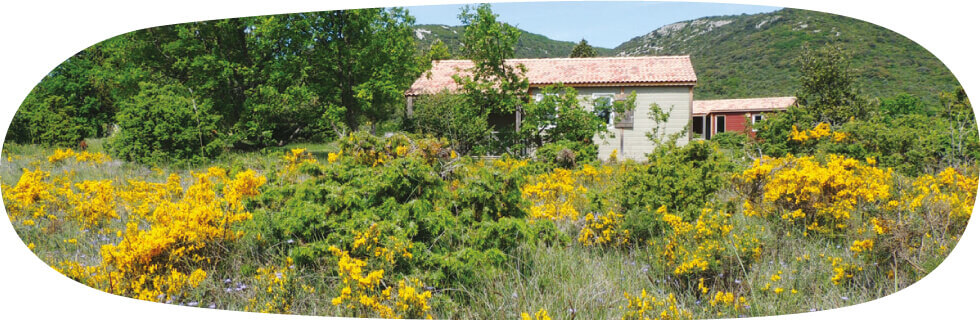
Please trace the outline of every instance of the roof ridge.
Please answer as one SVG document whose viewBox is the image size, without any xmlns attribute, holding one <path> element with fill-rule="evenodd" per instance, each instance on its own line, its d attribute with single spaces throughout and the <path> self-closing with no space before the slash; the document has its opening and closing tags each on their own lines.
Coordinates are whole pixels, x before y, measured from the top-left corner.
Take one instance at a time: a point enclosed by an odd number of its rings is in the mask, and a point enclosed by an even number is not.
<svg viewBox="0 0 980 320">
<path fill-rule="evenodd" d="M 790 98 L 798 98 L 794 96 L 767 96 L 769 97 L 765 97 L 743 98 L 738 98 L 716 99 L 708 99 L 694 100 L 695 102 L 706 101 L 719 101 L 740 100 L 747 100 L 768 99 Z"/>
<path fill-rule="evenodd" d="M 507 61 L 522 61 L 545 60 L 574 60 L 578 61 L 591 60 L 630 60 L 653 59 L 677 59 L 690 58 L 690 55 L 665 55 L 661 56 L 627 56 L 605 57 L 595 57 L 573 58 L 569 57 L 547 58 L 511 58 L 505 60 Z M 467 59 L 445 59 L 441 60 L 433 60 L 433 62 L 470 62 L 473 60 Z"/>
</svg>

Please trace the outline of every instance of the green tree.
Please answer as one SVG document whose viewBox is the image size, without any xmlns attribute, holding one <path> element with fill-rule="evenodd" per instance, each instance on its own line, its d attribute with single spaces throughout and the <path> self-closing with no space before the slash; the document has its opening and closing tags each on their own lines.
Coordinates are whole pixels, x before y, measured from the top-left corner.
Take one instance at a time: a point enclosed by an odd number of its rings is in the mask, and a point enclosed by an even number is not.
<svg viewBox="0 0 980 320">
<path fill-rule="evenodd" d="M 486 114 L 467 102 L 464 96 L 444 91 L 433 95 L 424 95 L 419 97 L 416 104 L 416 112 L 413 117 L 415 126 L 420 133 L 427 134 L 447 139 L 453 149 L 463 154 L 467 154 L 479 147 L 487 145 L 491 134 L 491 129 L 486 119 Z"/>
<path fill-rule="evenodd" d="M 943 117 L 946 123 L 945 129 L 949 141 L 944 152 L 946 165 L 957 166 L 980 159 L 980 137 L 978 137 L 978 128 L 975 116 L 970 101 L 962 87 L 958 87 L 955 92 L 942 92 L 939 97 L 943 108 Z"/>
<path fill-rule="evenodd" d="M 800 104 L 805 106 L 823 121 L 827 121 L 833 124 L 843 123 L 851 117 L 864 118 L 868 116 L 868 103 L 860 98 L 857 90 L 854 85 L 854 77 L 850 65 L 851 57 L 838 46 L 828 45 L 815 50 L 805 45 L 798 61 L 800 66 L 800 89 L 797 94 Z"/>
<path fill-rule="evenodd" d="M 895 116 L 907 114 L 927 114 L 927 107 L 924 102 L 920 99 L 907 93 L 902 93 L 890 98 L 882 99 L 881 102 L 880 109 L 885 113 L 891 116 Z"/>
<path fill-rule="evenodd" d="M 194 94 L 189 88 L 176 84 L 159 85 L 151 82 L 140 83 L 140 93 L 120 103 L 120 109 L 115 118 L 122 130 L 108 141 L 113 149 L 126 160 L 147 163 L 170 163 L 201 162 L 218 154 L 223 146 L 216 129 L 221 120 L 221 116 L 214 112 L 213 101 Z"/>
<path fill-rule="evenodd" d="M 112 80 L 100 69 L 107 59 L 108 54 L 101 43 L 77 53 L 68 59 L 53 70 L 38 84 L 24 100 L 14 117 L 6 137 L 8 141 L 66 147 L 76 147 L 83 138 L 106 136 L 115 108 Z"/>
<path fill-rule="evenodd" d="M 591 45 L 590 46 L 584 38 L 572 49 L 570 56 L 572 58 L 578 58 L 597 57 L 598 55 L 597 51 Z"/>
<path fill-rule="evenodd" d="M 440 39 L 436 39 L 430 46 L 427 55 L 428 61 L 444 60 L 452 58 L 452 56 L 447 45 Z"/>
<path fill-rule="evenodd" d="M 524 75 L 525 69 L 523 65 L 506 64 L 506 60 L 514 56 L 515 47 L 521 35 L 520 29 L 497 20 L 497 15 L 493 13 L 489 4 L 481 4 L 475 8 L 468 6 L 463 7 L 459 17 L 465 27 L 462 41 L 464 45 L 463 53 L 465 57 L 473 61 L 474 65 L 467 75 L 456 75 L 455 80 L 462 86 L 464 94 L 468 97 L 469 101 L 487 112 L 508 113 L 512 114 L 524 101 L 529 84 Z"/>
</svg>

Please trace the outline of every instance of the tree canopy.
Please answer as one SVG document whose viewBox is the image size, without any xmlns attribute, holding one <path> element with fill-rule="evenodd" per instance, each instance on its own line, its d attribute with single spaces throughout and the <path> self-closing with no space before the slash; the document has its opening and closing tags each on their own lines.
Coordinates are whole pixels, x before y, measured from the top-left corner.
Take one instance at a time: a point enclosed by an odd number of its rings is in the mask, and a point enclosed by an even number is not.
<svg viewBox="0 0 980 320">
<path fill-rule="evenodd" d="M 157 122 L 182 117 L 190 100 L 208 108 L 208 117 L 214 121 L 207 134 L 214 139 L 212 148 L 216 153 L 229 148 L 248 149 L 283 144 L 298 140 L 341 135 L 364 126 L 370 129 L 395 115 L 403 103 L 403 93 L 428 61 L 418 56 L 412 29 L 415 20 L 402 8 L 373 8 L 238 18 L 188 23 L 149 28 L 121 35 L 92 47 L 71 58 L 51 73 L 25 101 L 21 112 L 16 115 L 10 136 L 15 141 L 69 146 L 84 138 L 103 136 L 114 122 L 122 132 L 146 129 L 128 119 L 140 119 Z M 132 148 L 113 149 L 120 156 L 139 161 L 150 160 L 143 153 L 131 154 Z M 155 133 L 161 138 L 187 134 L 188 128 L 175 127 Z M 195 146 L 163 144 L 159 146 L 165 152 L 203 147 L 199 140 Z M 150 102 L 154 104 L 152 112 L 144 107 Z"/>
<path fill-rule="evenodd" d="M 572 50 L 570 57 L 572 58 L 595 57 L 599 56 L 594 47 L 588 44 L 588 42 L 583 38 Z"/>
</svg>

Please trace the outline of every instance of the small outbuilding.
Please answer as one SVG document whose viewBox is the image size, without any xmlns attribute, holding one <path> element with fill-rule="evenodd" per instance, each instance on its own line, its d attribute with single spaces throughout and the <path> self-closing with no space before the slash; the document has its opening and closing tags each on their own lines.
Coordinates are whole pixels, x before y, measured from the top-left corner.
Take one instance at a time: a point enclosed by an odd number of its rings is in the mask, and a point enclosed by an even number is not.
<svg viewBox="0 0 980 320">
<path fill-rule="evenodd" d="M 694 138 L 710 139 L 713 135 L 724 132 L 746 132 L 749 123 L 754 124 L 760 121 L 770 112 L 782 111 L 796 104 L 796 97 L 767 97 L 763 98 L 733 99 L 705 100 L 694 100 L 692 115 L 692 131 Z M 754 129 L 747 134 L 754 136 Z"/>
</svg>

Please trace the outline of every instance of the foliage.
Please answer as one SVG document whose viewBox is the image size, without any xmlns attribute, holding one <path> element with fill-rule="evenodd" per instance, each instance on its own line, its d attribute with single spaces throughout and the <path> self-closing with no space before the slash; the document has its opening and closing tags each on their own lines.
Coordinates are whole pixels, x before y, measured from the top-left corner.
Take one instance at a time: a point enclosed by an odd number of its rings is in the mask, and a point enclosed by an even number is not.
<svg viewBox="0 0 980 320">
<path fill-rule="evenodd" d="M 757 147 L 762 154 L 776 157 L 785 155 L 788 153 L 797 154 L 802 151 L 803 144 L 794 143 L 790 135 L 793 127 L 800 128 L 812 128 L 816 122 L 816 117 L 805 108 L 793 106 L 790 106 L 786 111 L 769 114 L 753 127 L 757 130 L 755 139 L 759 142 Z"/>
<path fill-rule="evenodd" d="M 798 227 L 793 229 L 805 234 L 812 233 L 834 235 L 845 231 L 851 227 L 851 214 L 861 207 L 887 200 L 890 196 L 892 173 L 891 169 L 882 170 L 874 167 L 875 162 L 869 159 L 869 164 L 863 164 L 856 160 L 831 154 L 823 165 L 812 157 L 797 158 L 791 155 L 785 157 L 776 159 L 765 157 L 757 160 L 752 167 L 736 176 L 741 191 L 746 195 L 745 208 L 747 216 L 760 215 L 767 218 L 780 219 L 786 224 Z"/>
<path fill-rule="evenodd" d="M 186 160 L 217 155 L 216 149 L 206 145 L 220 135 L 223 145 L 243 149 L 279 145 L 299 140 L 343 135 L 347 130 L 364 125 L 374 129 L 377 124 L 390 119 L 403 105 L 403 93 L 428 61 L 417 57 L 412 27 L 414 20 L 403 8 L 373 8 L 215 20 L 155 27 L 120 35 L 74 56 L 49 75 L 25 102 L 23 112 L 15 119 L 11 138 L 16 141 L 73 147 L 84 138 L 106 136 L 114 120 L 120 124 L 121 134 L 131 136 L 150 135 L 159 140 L 171 140 L 174 130 L 155 133 L 144 126 L 122 123 L 146 113 L 132 110 L 152 103 L 158 117 L 163 114 L 184 114 L 195 99 L 202 122 L 205 137 L 196 143 L 196 150 L 189 150 L 187 141 L 172 141 L 173 146 L 164 144 L 156 151 L 118 147 L 127 160 L 154 163 L 165 155 Z"/>
<path fill-rule="evenodd" d="M 772 114 L 756 125 L 756 138 L 749 148 L 758 150 L 762 155 L 778 157 L 788 154 L 813 154 L 817 155 L 840 154 L 857 159 L 872 158 L 883 166 L 893 168 L 898 172 L 909 175 L 932 172 L 951 166 L 958 166 L 976 160 L 980 147 L 971 110 L 965 96 L 948 93 L 942 93 L 947 99 L 950 112 L 935 116 L 920 114 L 878 114 L 866 119 L 850 119 L 838 125 L 815 121 L 820 118 L 807 107 L 790 107 L 787 111 Z"/>
<path fill-rule="evenodd" d="M 867 117 L 867 102 L 861 100 L 855 86 L 850 64 L 850 56 L 839 47 L 828 45 L 812 51 L 808 46 L 804 47 L 799 59 L 800 69 L 800 90 L 797 94 L 798 103 L 805 106 L 822 121 L 827 121 L 833 124 L 839 124 L 850 118 L 857 118 L 862 119 Z"/>
<path fill-rule="evenodd" d="M 913 114 L 928 115 L 934 113 L 934 111 L 927 110 L 927 105 L 920 99 L 907 93 L 900 93 L 890 98 L 882 99 L 880 107 L 881 111 L 893 117 L 909 114 Z"/>
<path fill-rule="evenodd" d="M 430 61 L 443 60 L 449 59 L 452 57 L 450 53 L 448 48 L 442 40 L 436 39 L 429 47 L 428 51 L 426 55 Z"/>
<path fill-rule="evenodd" d="M 625 209 L 626 224 L 635 238 L 641 240 L 658 236 L 666 225 L 651 213 L 664 205 L 667 211 L 677 214 L 685 221 L 692 221 L 699 213 L 701 208 L 714 197 L 714 193 L 728 185 L 733 166 L 724 154 L 719 151 L 717 145 L 703 141 L 696 141 L 682 147 L 667 147 L 659 148 L 649 155 L 649 162 L 641 166 L 635 171 L 628 172 L 616 188 L 613 196 L 618 206 Z"/>
<path fill-rule="evenodd" d="M 451 144 L 453 149 L 465 155 L 474 152 L 479 154 L 482 148 L 489 144 L 489 138 L 492 132 L 487 119 L 487 114 L 482 112 L 474 106 L 468 103 L 465 97 L 444 91 L 433 95 L 426 95 L 420 96 L 415 104 L 415 113 L 413 117 L 416 129 L 421 133 L 428 134 L 447 139 Z"/>
<path fill-rule="evenodd" d="M 604 137 L 608 132 L 604 119 L 597 117 L 595 112 L 585 109 L 579 100 L 577 90 L 557 84 L 546 87 L 541 92 L 541 98 L 524 106 L 520 129 L 518 135 L 527 147 L 539 147 L 545 144 L 563 141 L 581 142 L 591 144 L 594 137 Z"/>
<path fill-rule="evenodd" d="M 575 46 L 576 42 L 555 40 L 542 35 L 529 32 L 525 30 L 520 30 L 522 35 L 519 39 L 515 51 L 514 58 L 561 58 L 568 57 Z M 415 25 L 415 31 L 425 35 L 417 40 L 419 50 L 424 50 L 431 47 L 436 41 L 443 42 L 448 49 L 452 59 L 459 59 L 464 58 L 462 54 L 463 49 L 462 38 L 465 26 L 452 26 L 436 24 Z M 594 47 L 600 56 L 613 56 L 615 52 L 610 48 Z"/>
<path fill-rule="evenodd" d="M 159 86 L 153 83 L 142 83 L 140 94 L 120 103 L 120 110 L 116 115 L 116 120 L 121 130 L 110 142 L 112 151 L 118 156 L 127 160 L 148 163 L 156 163 L 189 161 L 199 163 L 222 152 L 223 142 L 216 133 L 221 117 L 215 114 L 210 100 L 200 100 L 185 88 L 177 85 Z"/>
<path fill-rule="evenodd" d="M 528 82 L 524 76 L 525 68 L 521 65 L 506 64 L 505 60 L 513 57 L 515 47 L 521 35 L 520 30 L 508 24 L 497 21 L 497 15 L 493 13 L 489 4 L 482 4 L 474 8 L 466 5 L 458 17 L 465 27 L 462 41 L 464 45 L 464 56 L 473 61 L 474 65 L 468 75 L 455 77 L 456 82 L 461 85 L 462 91 L 472 105 L 487 113 L 513 113 L 522 102 L 528 89 Z"/>
<path fill-rule="evenodd" d="M 582 39 L 573 49 L 569 57 L 574 58 L 580 58 L 597 57 L 598 55 L 597 51 L 593 47 L 588 44 L 586 40 Z"/>
<path fill-rule="evenodd" d="M 112 74 L 105 72 L 103 64 L 108 64 L 111 43 L 97 44 L 74 55 L 52 70 L 31 92 L 22 103 L 14 117 L 8 130 L 6 141 L 66 147 L 78 147 L 79 142 L 88 137 L 101 137 L 107 135 L 112 121 L 112 115 L 115 110 Z"/>
<path fill-rule="evenodd" d="M 706 17 L 678 22 L 662 29 L 638 36 L 615 47 L 612 54 L 602 56 L 691 55 L 694 68 L 698 76 L 698 86 L 694 93 L 696 100 L 711 99 L 748 98 L 770 96 L 791 96 L 799 91 L 800 70 L 796 62 L 806 44 L 816 49 L 830 42 L 853 54 L 849 60 L 855 86 L 867 95 L 875 97 L 891 97 L 901 93 L 907 93 L 920 98 L 928 105 L 938 105 L 940 92 L 954 90 L 958 85 L 956 79 L 943 62 L 923 47 L 900 34 L 874 24 L 835 14 L 790 8 L 784 8 L 776 11 L 756 14 Z"/>
<path fill-rule="evenodd" d="M 568 169 L 572 169 L 579 166 L 577 165 L 593 163 L 598 160 L 598 146 L 594 143 L 590 142 L 572 141 L 563 140 L 544 144 L 535 150 L 535 157 L 538 162 L 546 164 L 551 167 L 558 167 Z"/>
</svg>

